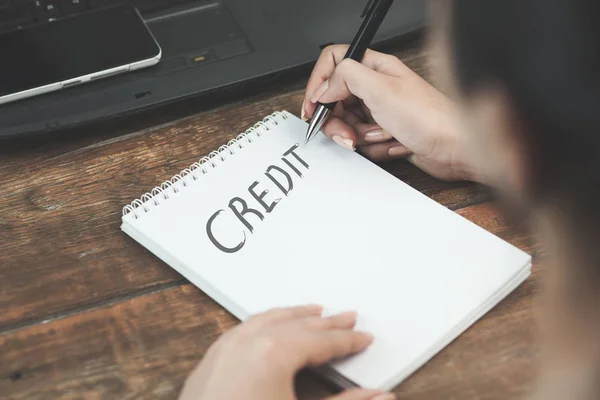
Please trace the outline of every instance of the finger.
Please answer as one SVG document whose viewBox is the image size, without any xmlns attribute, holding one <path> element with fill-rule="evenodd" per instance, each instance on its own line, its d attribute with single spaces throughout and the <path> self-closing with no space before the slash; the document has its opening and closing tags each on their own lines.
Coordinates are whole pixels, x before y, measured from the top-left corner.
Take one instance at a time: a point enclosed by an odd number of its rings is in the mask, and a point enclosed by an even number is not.
<svg viewBox="0 0 600 400">
<path fill-rule="evenodd" d="M 364 350 L 373 342 L 373 336 L 364 332 L 359 332 L 348 329 L 339 329 L 320 332 L 316 332 L 312 335 L 308 335 L 306 341 L 299 346 L 296 350 L 298 351 L 304 366 L 317 366 L 322 365 L 330 361 L 352 355 Z"/>
<path fill-rule="evenodd" d="M 323 310 L 322 306 L 318 305 L 307 305 L 303 306 L 286 308 L 276 308 L 254 316 L 247 321 L 247 325 L 262 326 L 271 323 L 296 318 L 300 318 L 312 316 L 320 316 Z"/>
<path fill-rule="evenodd" d="M 349 46 L 343 45 L 327 46 L 322 52 L 315 65 L 307 84 L 303 105 L 303 115 L 309 118 L 312 117 L 317 106 L 309 100 L 312 96 L 325 81 L 329 79 L 335 68 L 344 56 L 339 54 L 345 54 Z"/>
<path fill-rule="evenodd" d="M 322 128 L 323 133 L 327 136 L 333 140 L 339 145 L 344 148 L 351 151 L 355 151 L 355 144 L 357 139 L 356 134 L 353 128 L 341 119 L 337 117 L 333 117 L 328 119 L 326 123 Z"/>
<path fill-rule="evenodd" d="M 325 81 L 331 76 L 336 67 L 343 61 L 349 47 L 348 45 L 333 45 L 325 48 L 318 59 L 309 79 L 306 90 L 307 94 L 307 99 Z M 389 75 L 398 76 L 403 72 L 401 66 L 407 68 L 397 57 L 368 49 L 360 62 L 370 69 Z"/>
<path fill-rule="evenodd" d="M 369 121 L 370 115 L 366 114 L 363 109 L 363 106 L 362 101 L 358 101 L 355 105 L 350 106 L 346 106 L 346 109 L 352 111 L 352 113 L 356 115 L 358 118 L 360 122 L 365 122 Z M 354 96 L 351 98 L 355 98 Z"/>
<path fill-rule="evenodd" d="M 346 329 L 352 329 L 356 325 L 357 319 L 357 314 L 354 312 L 346 312 L 343 313 L 323 318 L 315 317 L 307 318 L 303 323 L 311 329 L 319 330 Z"/>
<path fill-rule="evenodd" d="M 357 148 L 357 152 L 374 161 L 381 162 L 387 161 L 400 158 L 404 158 L 412 154 L 407 148 L 394 139 L 390 140 L 389 142 L 370 144 Z"/>
<path fill-rule="evenodd" d="M 393 138 L 391 134 L 382 129 L 378 124 L 367 124 L 358 122 L 360 123 L 354 123 L 353 127 L 357 135 L 357 146 L 363 146 L 369 144 L 386 142 Z"/>
<path fill-rule="evenodd" d="M 352 389 L 327 398 L 323 400 L 393 400 L 397 398 L 393 394 L 379 391 L 375 390 L 363 389 Z"/>
<path fill-rule="evenodd" d="M 341 112 L 336 111 L 335 115 L 339 117 L 349 126 L 353 129 L 356 134 L 356 146 L 362 146 L 374 143 L 379 143 L 386 142 L 394 137 L 391 134 L 383 130 L 378 124 L 370 123 L 363 123 L 364 119 L 356 113 L 362 113 L 359 107 L 355 107 L 350 109 L 346 109 Z"/>
<path fill-rule="evenodd" d="M 325 126 L 323 130 L 327 136 L 333 139 L 340 146 L 348 150 L 354 150 L 357 142 L 360 142 L 360 137 L 357 136 L 356 131 L 353 127 L 362 120 L 355 114 L 356 107 L 352 110 L 344 109 L 345 107 L 339 102 L 332 115 L 339 118 L 344 124 L 337 122 L 333 125 L 329 127 Z"/>
<path fill-rule="evenodd" d="M 308 81 L 303 104 L 303 109 L 304 113 L 307 117 L 311 117 L 316 109 L 316 105 L 309 100 L 312 96 L 324 82 L 330 78 L 337 65 L 342 62 L 348 49 L 349 45 L 336 45 L 326 47 L 321 54 Z M 381 53 L 371 50 L 367 50 L 361 62 L 370 69 L 389 75 L 397 76 L 403 72 L 402 67 L 407 68 L 400 60 L 393 56 Z"/>
<path fill-rule="evenodd" d="M 360 116 L 360 109 L 357 107 L 354 107 L 350 108 L 346 108 L 342 116 L 341 115 L 342 118 L 349 126 L 354 127 L 355 124 L 361 123 L 364 121 L 363 120 Z"/>
<path fill-rule="evenodd" d="M 335 106 L 331 113 L 329 118 L 334 117 L 343 118 L 343 116 L 345 112 L 345 107 L 343 102 L 338 102 Z"/>
<path fill-rule="evenodd" d="M 341 116 L 348 124 L 352 126 L 356 123 L 365 122 L 367 118 L 364 113 L 362 107 L 361 102 L 357 101 L 349 101 L 349 99 L 358 99 L 354 96 L 352 96 L 347 99 L 341 102 L 336 103 L 342 105 L 343 114 Z"/>
<path fill-rule="evenodd" d="M 339 102 L 353 95 L 361 99 L 369 109 L 373 109 L 383 102 L 386 102 L 392 87 L 389 76 L 375 71 L 351 59 L 344 59 L 337 67 L 329 79 L 320 86 L 311 97 L 310 101 L 314 103 L 318 102 L 323 103 Z"/>
<path fill-rule="evenodd" d="M 360 109 L 360 101 L 357 97 L 353 96 L 351 96 L 344 100 L 343 101 L 343 102 L 345 109 L 350 109 L 355 108 Z"/>
<path fill-rule="evenodd" d="M 366 106 L 362 100 L 359 102 L 361 110 L 364 116 L 363 120 L 372 123 L 376 123 L 372 116 L 371 110 Z"/>
<path fill-rule="evenodd" d="M 392 159 L 405 158 L 410 156 L 414 153 L 404 146 L 400 144 L 396 145 L 392 145 L 389 149 L 388 152 L 388 156 Z"/>
</svg>

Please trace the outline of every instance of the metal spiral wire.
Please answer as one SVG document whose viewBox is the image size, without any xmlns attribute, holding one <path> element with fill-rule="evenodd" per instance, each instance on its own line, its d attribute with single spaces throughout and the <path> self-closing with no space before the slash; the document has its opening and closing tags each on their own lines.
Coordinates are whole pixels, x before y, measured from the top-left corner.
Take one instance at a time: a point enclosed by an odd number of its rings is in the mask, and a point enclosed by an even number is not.
<svg viewBox="0 0 600 400">
<path fill-rule="evenodd" d="M 138 219 L 142 213 L 146 213 L 150 211 L 149 205 L 159 206 L 162 201 L 168 200 L 171 196 L 175 195 L 189 185 L 198 180 L 200 176 L 206 174 L 233 155 L 239 150 L 250 144 L 272 128 L 288 118 L 286 114 L 282 112 L 275 112 L 262 120 L 224 145 L 213 151 L 176 175 L 161 184 L 123 208 L 122 213 L 125 216 L 131 213 L 135 219 Z"/>
</svg>

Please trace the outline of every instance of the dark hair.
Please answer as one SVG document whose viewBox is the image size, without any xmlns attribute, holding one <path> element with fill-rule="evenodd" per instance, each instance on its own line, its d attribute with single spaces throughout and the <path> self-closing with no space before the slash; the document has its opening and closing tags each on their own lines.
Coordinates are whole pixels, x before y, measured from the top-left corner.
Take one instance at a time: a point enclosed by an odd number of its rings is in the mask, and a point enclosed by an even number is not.
<svg viewBox="0 0 600 400">
<path fill-rule="evenodd" d="M 460 89 L 467 96 L 490 85 L 499 85 L 506 91 L 515 114 L 524 127 L 522 140 L 527 150 L 526 156 L 530 162 L 532 191 L 536 201 L 544 201 L 550 196 L 566 196 L 571 205 L 583 206 L 588 213 L 600 208 L 600 0 L 452 0 L 452 28 L 454 63 Z"/>
</svg>

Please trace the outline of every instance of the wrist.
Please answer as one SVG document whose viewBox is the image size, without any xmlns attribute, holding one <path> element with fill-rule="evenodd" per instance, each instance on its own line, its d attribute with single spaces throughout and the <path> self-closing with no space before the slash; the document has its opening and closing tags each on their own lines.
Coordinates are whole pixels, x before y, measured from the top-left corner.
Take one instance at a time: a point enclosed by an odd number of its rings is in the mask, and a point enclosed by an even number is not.
<svg viewBox="0 0 600 400">
<path fill-rule="evenodd" d="M 484 183 L 481 175 L 477 169 L 470 155 L 469 146 L 466 136 L 463 129 L 461 131 L 456 132 L 456 137 L 454 140 L 454 149 L 451 160 L 451 168 L 458 181 L 459 180 L 468 181 L 480 183 Z"/>
<path fill-rule="evenodd" d="M 470 181 L 480 183 L 485 183 L 481 173 L 478 169 L 472 153 L 469 139 L 466 128 L 462 122 L 456 105 L 452 100 L 448 99 L 443 111 L 435 123 L 434 129 L 436 130 L 438 136 L 444 144 L 441 153 L 445 161 L 444 163 L 450 172 L 448 175 L 454 180 Z"/>
</svg>

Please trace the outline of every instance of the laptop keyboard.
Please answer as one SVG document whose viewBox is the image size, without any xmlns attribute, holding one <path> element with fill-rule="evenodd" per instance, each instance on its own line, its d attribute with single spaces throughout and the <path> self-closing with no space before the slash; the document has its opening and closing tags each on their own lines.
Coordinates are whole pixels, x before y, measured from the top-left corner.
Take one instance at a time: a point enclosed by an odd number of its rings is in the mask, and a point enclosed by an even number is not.
<svg viewBox="0 0 600 400">
<path fill-rule="evenodd" d="M 58 19 L 62 17 L 69 16 L 95 9 L 124 3 L 131 4 L 137 7 L 142 14 L 146 14 L 189 2 L 195 0 L 0 0 L 0 33 Z"/>
</svg>

